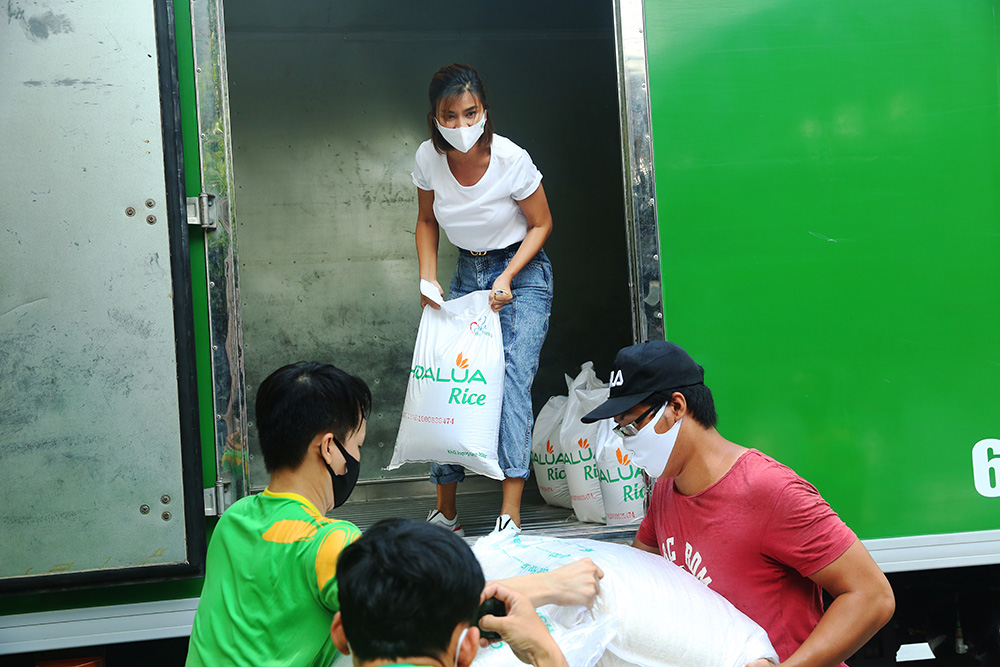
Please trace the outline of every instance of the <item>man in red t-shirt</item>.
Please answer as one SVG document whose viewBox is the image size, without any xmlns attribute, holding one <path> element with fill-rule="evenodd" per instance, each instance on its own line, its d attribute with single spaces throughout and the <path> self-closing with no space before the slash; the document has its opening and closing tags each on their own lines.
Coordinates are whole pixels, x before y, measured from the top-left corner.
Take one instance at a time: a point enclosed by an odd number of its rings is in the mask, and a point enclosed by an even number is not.
<svg viewBox="0 0 1000 667">
<path fill-rule="evenodd" d="M 855 652 L 891 618 L 894 610 L 894 597 L 886 578 L 861 543 L 812 486 L 785 466 L 758 451 L 727 441 L 715 428 L 717 418 L 711 392 L 703 383 L 704 371 L 681 347 L 665 341 L 650 341 L 622 349 L 615 360 L 610 381 L 610 399 L 582 419 L 586 423 L 614 417 L 626 453 L 656 481 L 647 513 L 632 545 L 670 560 L 728 599 L 737 608 L 765 628 L 783 666 L 836 667 Z M 834 598 L 825 614 L 822 607 L 822 589 Z M 752 667 L 771 665 L 765 660 L 752 662 Z"/>
</svg>

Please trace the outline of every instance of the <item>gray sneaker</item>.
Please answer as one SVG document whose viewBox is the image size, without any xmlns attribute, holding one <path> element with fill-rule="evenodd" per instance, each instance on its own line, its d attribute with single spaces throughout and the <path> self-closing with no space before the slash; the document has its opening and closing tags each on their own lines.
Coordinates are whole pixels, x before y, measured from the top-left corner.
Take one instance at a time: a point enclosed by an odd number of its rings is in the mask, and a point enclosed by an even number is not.
<svg viewBox="0 0 1000 667">
<path fill-rule="evenodd" d="M 453 532 L 460 537 L 464 537 L 464 531 L 460 523 L 457 515 L 451 520 L 446 519 L 442 513 L 438 509 L 434 509 L 429 512 L 426 522 L 439 525 Z"/>
</svg>

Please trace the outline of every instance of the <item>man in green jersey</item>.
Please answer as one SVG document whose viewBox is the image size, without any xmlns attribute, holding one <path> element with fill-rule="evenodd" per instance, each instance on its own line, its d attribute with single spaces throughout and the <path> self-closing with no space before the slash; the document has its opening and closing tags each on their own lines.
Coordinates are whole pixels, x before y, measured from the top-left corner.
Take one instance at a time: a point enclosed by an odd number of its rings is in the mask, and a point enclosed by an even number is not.
<svg viewBox="0 0 1000 667">
<path fill-rule="evenodd" d="M 226 665 L 328 667 L 338 653 L 330 637 L 331 620 L 339 608 L 337 596 L 337 558 L 361 533 L 353 523 L 326 518 L 325 514 L 347 500 L 359 476 L 361 448 L 371 407 L 371 394 L 365 382 L 330 365 L 304 362 L 280 368 L 265 379 L 258 391 L 255 408 L 260 447 L 271 478 L 265 492 L 236 501 L 222 516 L 214 530 L 207 554 L 206 577 L 189 644 L 187 667 Z M 589 604 L 596 595 L 602 573 L 588 558 L 556 570 L 519 577 L 504 583 L 529 597 L 532 604 Z"/>
<path fill-rule="evenodd" d="M 345 502 L 358 477 L 360 452 L 371 407 L 371 392 L 364 381 L 329 365 L 310 362 L 284 366 L 264 380 L 256 397 L 256 416 L 260 445 L 270 480 L 265 492 L 239 500 L 224 512 L 213 534 L 208 551 L 205 582 L 192 630 L 186 665 L 295 665 L 328 667 L 337 653 L 329 637 L 330 620 L 338 609 L 336 563 L 341 550 L 361 535 L 353 523 L 325 518 L 325 513 Z"/>
<path fill-rule="evenodd" d="M 335 614 L 331 628 L 332 640 L 342 653 L 352 655 L 354 667 L 380 667 L 387 664 L 426 667 L 468 667 L 476 655 L 481 639 L 481 629 L 498 632 L 523 662 L 539 667 L 566 667 L 566 659 L 527 598 L 495 582 L 484 589 L 484 574 L 470 548 L 453 532 L 436 525 L 405 519 L 387 519 L 374 524 L 365 535 L 342 552 L 338 565 L 340 611 Z M 479 605 L 490 596 L 505 602 L 506 615 L 487 615 L 476 621 Z"/>
</svg>

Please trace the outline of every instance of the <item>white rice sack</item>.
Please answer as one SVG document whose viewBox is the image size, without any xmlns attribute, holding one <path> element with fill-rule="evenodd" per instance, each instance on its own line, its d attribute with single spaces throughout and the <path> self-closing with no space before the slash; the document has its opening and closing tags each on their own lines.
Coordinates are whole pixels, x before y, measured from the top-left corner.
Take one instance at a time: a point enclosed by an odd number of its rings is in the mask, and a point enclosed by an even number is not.
<svg viewBox="0 0 1000 667">
<path fill-rule="evenodd" d="M 661 557 L 625 545 L 587 540 L 569 540 L 527 535 L 493 534 L 477 540 L 473 549 L 488 579 L 500 579 L 534 572 L 547 571 L 585 557 L 591 558 L 604 572 L 594 610 L 598 618 L 608 614 L 618 620 L 618 634 L 610 643 L 598 667 L 621 667 L 621 663 L 646 667 L 742 667 L 756 659 L 767 658 L 777 663 L 777 656 L 763 629 L 735 608 L 729 602 L 685 571 Z"/>
<path fill-rule="evenodd" d="M 566 475 L 562 452 L 558 442 L 559 432 L 565 413 L 565 409 L 568 398 L 564 396 L 552 396 L 541 409 L 535 421 L 532 436 L 532 445 L 531 458 L 534 475 L 541 495 L 547 504 L 560 507 L 571 508 L 570 493 Z"/>
<path fill-rule="evenodd" d="M 606 522 L 597 462 L 599 444 L 610 436 L 612 427 L 609 419 L 583 425 L 580 418 L 608 398 L 609 388 L 588 389 L 583 386 L 577 386 L 569 393 L 564 420 L 560 430 L 559 442 L 564 456 L 564 461 L 572 506 L 579 521 L 598 523 Z"/>
<path fill-rule="evenodd" d="M 582 606 L 564 607 L 550 605 L 536 609 L 538 614 L 549 630 L 566 659 L 569 667 L 594 667 L 605 653 L 605 649 L 616 633 L 618 628 L 617 620 L 610 616 L 599 616 Z M 472 664 L 476 667 L 524 667 L 505 641 L 498 640 L 484 648 L 480 648 Z"/>
<path fill-rule="evenodd" d="M 621 450 L 622 438 L 611 432 L 610 437 L 602 442 L 599 449 L 598 468 L 602 497 L 607 525 L 625 525 L 639 523 L 645 515 L 644 504 L 646 488 L 641 469 L 633 464 L 628 454 Z"/>
<path fill-rule="evenodd" d="M 495 479 L 505 478 L 498 462 L 497 446 L 505 369 L 505 361 L 499 315 L 489 307 L 489 290 L 481 290 L 441 303 L 440 310 L 425 306 L 421 316 L 394 453 L 387 470 L 395 469 L 408 462 L 431 462 L 461 465 L 470 470 Z M 437 299 L 436 289 L 432 288 L 428 295 Z"/>
</svg>

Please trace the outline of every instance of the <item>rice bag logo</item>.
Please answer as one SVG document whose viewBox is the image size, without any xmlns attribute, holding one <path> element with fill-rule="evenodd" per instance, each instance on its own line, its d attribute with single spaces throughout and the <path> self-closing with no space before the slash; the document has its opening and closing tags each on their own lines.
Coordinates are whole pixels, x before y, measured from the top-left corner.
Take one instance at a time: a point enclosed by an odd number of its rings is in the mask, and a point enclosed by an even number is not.
<svg viewBox="0 0 1000 667">
<path fill-rule="evenodd" d="M 632 465 L 629 455 L 618 448 L 615 455 L 620 466 L 599 470 L 599 476 L 601 481 L 607 484 L 620 484 L 622 491 L 622 502 L 637 500 L 645 497 L 645 484 L 642 478 L 641 469 Z"/>
<path fill-rule="evenodd" d="M 480 336 L 480 335 L 492 338 L 493 334 L 486 328 L 487 318 L 487 314 L 484 313 L 480 318 L 471 322 L 469 326 L 470 330 L 474 336 Z"/>
<path fill-rule="evenodd" d="M 583 437 L 577 440 L 577 449 L 570 448 L 566 454 L 565 463 L 568 465 L 575 465 L 584 464 L 584 479 L 598 479 L 598 467 L 596 461 L 595 448 L 591 448 L 590 444 L 587 438 Z"/>
<path fill-rule="evenodd" d="M 546 440 L 545 456 L 535 450 L 531 454 L 531 459 L 533 463 L 544 467 L 547 481 L 554 481 L 566 479 L 566 472 L 561 466 L 565 461 L 565 456 L 561 453 L 556 454 L 550 440 Z"/>
<path fill-rule="evenodd" d="M 446 371 L 439 367 L 415 365 L 411 370 L 411 376 L 417 380 L 427 380 L 439 383 L 465 385 L 465 387 L 455 387 L 450 389 L 448 403 L 458 405 L 475 405 L 482 406 L 486 405 L 487 394 L 472 391 L 479 388 L 477 383 L 485 387 L 487 381 L 481 370 L 470 367 L 469 359 L 459 352 L 454 363 L 454 367 Z"/>
</svg>

